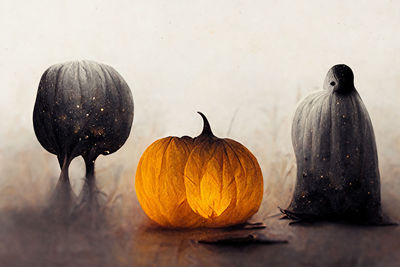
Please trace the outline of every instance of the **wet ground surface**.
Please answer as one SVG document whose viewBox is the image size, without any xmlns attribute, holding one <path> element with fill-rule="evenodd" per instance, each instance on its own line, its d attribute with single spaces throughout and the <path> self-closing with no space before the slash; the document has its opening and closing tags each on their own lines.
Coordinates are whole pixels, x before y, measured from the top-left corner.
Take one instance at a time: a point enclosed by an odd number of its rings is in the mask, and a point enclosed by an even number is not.
<svg viewBox="0 0 400 267">
<path fill-rule="evenodd" d="M 0 215 L 0 266 L 137 266 L 343 266 L 400 266 L 400 226 L 375 227 L 330 223 L 321 223 L 289 226 L 287 220 L 279 220 L 279 216 L 266 216 L 256 215 L 252 221 L 263 221 L 267 227 L 263 229 L 226 229 L 168 230 L 159 228 L 150 222 L 139 209 L 129 219 L 119 220 L 121 213 L 110 208 L 87 210 L 76 213 L 72 216 L 65 216 L 65 212 L 42 208 L 23 208 L 16 210 L 3 210 Z M 289 243 L 273 244 L 214 245 L 198 243 L 198 240 L 223 237 L 245 236 L 251 234 L 272 239 L 287 240 Z"/>
</svg>

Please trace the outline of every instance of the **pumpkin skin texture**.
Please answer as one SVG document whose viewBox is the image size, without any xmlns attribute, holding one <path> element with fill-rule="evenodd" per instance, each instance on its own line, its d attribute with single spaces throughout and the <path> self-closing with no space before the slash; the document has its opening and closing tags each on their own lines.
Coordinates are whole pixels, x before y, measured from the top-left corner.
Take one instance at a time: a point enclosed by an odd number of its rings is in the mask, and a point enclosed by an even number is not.
<svg viewBox="0 0 400 267">
<path fill-rule="evenodd" d="M 34 129 L 38 140 L 45 149 L 61 158 L 73 158 L 80 155 L 90 159 L 94 159 L 101 154 L 107 155 L 117 151 L 124 143 L 129 135 L 133 118 L 133 101 L 131 91 L 122 77 L 110 66 L 90 61 L 76 61 L 52 66 L 42 75 L 38 90 L 33 116 Z"/>
<path fill-rule="evenodd" d="M 202 133 L 195 141 L 196 145 L 189 157 L 186 164 L 184 176 L 185 180 L 186 194 L 190 207 L 198 214 L 207 220 L 206 225 L 210 227 L 223 227 L 243 223 L 259 210 L 263 195 L 263 179 L 261 170 L 257 160 L 249 150 L 241 144 L 229 138 L 221 138 L 215 137 L 205 116 L 200 113 L 204 121 L 204 128 Z"/>
<path fill-rule="evenodd" d="M 291 203 L 285 213 L 297 219 L 322 219 L 345 220 L 367 223 L 379 222 L 382 218 L 381 210 L 380 179 L 377 152 L 374 133 L 371 121 L 367 111 L 353 83 L 354 78 L 352 70 L 347 65 L 335 65 L 329 70 L 324 83 L 324 90 L 314 93 L 307 97 L 299 104 L 293 120 L 292 129 L 292 141 L 297 163 L 297 178 L 294 192 Z"/>
<path fill-rule="evenodd" d="M 40 81 L 33 113 L 33 123 L 36 136 L 42 146 L 51 153 L 56 154 L 62 171 L 59 181 L 64 181 L 69 187 L 68 167 L 73 158 L 80 156 L 84 158 L 86 166 L 86 180 L 94 180 L 94 162 L 100 154 L 108 155 L 116 151 L 124 144 L 130 133 L 133 119 L 133 101 L 131 92 L 127 84 L 119 73 L 109 66 L 91 61 L 74 61 L 51 66 L 43 74 Z M 91 182 L 90 187 L 94 188 Z"/>
<path fill-rule="evenodd" d="M 204 130 L 197 138 L 181 137 L 169 137 L 156 141 L 143 153 L 137 169 L 135 186 L 138 199 L 145 213 L 154 221 L 163 226 L 183 228 L 188 227 L 223 227 L 243 223 L 258 211 L 263 195 L 263 179 L 261 170 L 256 159 L 247 148 L 234 140 L 217 138 L 212 134 L 209 123 L 204 115 L 200 113 L 204 121 Z"/>
<path fill-rule="evenodd" d="M 195 227 L 201 225 L 202 219 L 193 212 L 187 202 L 185 190 L 184 177 L 184 170 L 187 159 L 194 146 L 194 142 L 193 138 L 185 136 L 186 137 L 167 137 L 156 141 L 147 148 L 141 157 L 137 168 L 135 182 L 135 188 L 137 196 L 142 208 L 145 212 L 152 220 L 165 227 Z"/>
</svg>

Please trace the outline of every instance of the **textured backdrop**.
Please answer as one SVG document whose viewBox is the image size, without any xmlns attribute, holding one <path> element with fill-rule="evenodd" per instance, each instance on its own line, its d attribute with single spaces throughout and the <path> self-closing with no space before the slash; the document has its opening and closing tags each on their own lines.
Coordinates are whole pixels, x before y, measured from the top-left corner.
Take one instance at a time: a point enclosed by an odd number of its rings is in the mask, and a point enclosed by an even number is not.
<svg viewBox="0 0 400 267">
<path fill-rule="evenodd" d="M 2 0 L 0 4 L 0 183 L 0 263 L 18 266 L 34 265 L 43 266 L 44 262 L 68 263 L 63 256 L 82 255 L 73 258 L 84 265 L 88 262 L 109 265 L 117 259 L 126 265 L 137 261 L 138 257 L 126 259 L 129 241 L 140 255 L 165 255 L 158 248 L 154 254 L 151 245 L 172 242 L 173 252 L 189 247 L 184 254 L 223 256 L 215 263 L 223 263 L 232 256 L 229 250 L 216 255 L 204 248 L 191 248 L 186 237 L 175 233 L 136 231 L 149 224 L 138 206 L 133 189 L 135 170 L 140 155 L 149 144 L 158 138 L 170 135 L 197 135 L 203 126 L 196 110 L 206 114 L 216 135 L 238 140 L 253 152 L 261 165 L 265 182 L 265 198 L 257 218 L 264 220 L 277 212 L 276 205 L 284 206 L 288 203 L 294 180 L 295 168 L 290 138 L 290 124 L 297 102 L 310 92 L 321 87 L 326 73 L 333 64 L 342 63 L 349 65 L 355 73 L 355 84 L 369 112 L 375 129 L 382 177 L 382 194 L 384 209 L 392 218 L 400 220 L 400 38 L 397 33 L 400 26 L 400 1 L 217 1 L 80 1 L 18 1 Z M 77 59 L 91 59 L 111 65 L 123 76 L 132 89 L 135 105 L 135 118 L 131 135 L 124 147 L 115 154 L 98 159 L 96 168 L 100 187 L 107 195 L 107 210 L 113 214 L 102 219 L 109 222 L 100 235 L 77 226 L 68 231 L 39 217 L 40 211 L 57 180 L 59 173 L 56 157 L 43 150 L 35 138 L 32 125 L 32 113 L 39 79 L 44 70 L 52 64 Z M 377 264 L 393 263 L 394 251 L 399 250 L 399 230 L 371 230 L 374 234 L 357 229 L 336 229 L 334 225 L 314 230 L 296 230 L 289 250 L 276 247 L 268 253 L 263 250 L 248 251 L 258 263 L 268 260 L 267 254 L 282 253 L 282 260 L 287 259 L 287 255 L 304 259 L 304 264 L 310 264 L 320 257 L 321 246 L 311 245 L 306 257 L 302 253 L 303 243 L 299 242 L 299 236 L 307 236 L 309 244 L 319 244 L 312 239 L 317 234 L 317 241 L 339 238 L 335 244 L 324 243 L 329 248 L 340 252 L 346 266 L 371 262 L 359 255 L 368 252 Z M 70 174 L 75 192 L 79 193 L 84 173 L 83 161 L 79 158 L 72 163 Z M 347 250 L 341 246 L 351 234 L 353 242 L 364 245 L 347 247 L 354 253 L 354 259 L 345 257 Z M 281 234 L 289 230 L 275 221 Z M 55 237 L 40 247 L 48 235 Z M 102 246 L 92 240 L 93 235 L 101 240 Z M 175 263 L 170 259 L 159 258 L 160 262 Z M 55 256 L 49 258 L 37 256 L 43 254 Z M 153 240 L 150 245 L 142 240 Z M 375 245 L 382 250 L 378 254 Z"/>
</svg>

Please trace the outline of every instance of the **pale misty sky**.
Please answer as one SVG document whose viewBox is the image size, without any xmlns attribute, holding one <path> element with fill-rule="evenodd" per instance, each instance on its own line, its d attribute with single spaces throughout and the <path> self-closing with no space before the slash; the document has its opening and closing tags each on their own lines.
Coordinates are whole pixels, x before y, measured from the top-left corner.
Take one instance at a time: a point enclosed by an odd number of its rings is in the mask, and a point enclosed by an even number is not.
<svg viewBox="0 0 400 267">
<path fill-rule="evenodd" d="M 1 103 L 0 153 L 29 143 L 39 147 L 34 135 L 32 124 L 32 112 L 40 76 L 52 64 L 78 59 L 89 59 L 109 64 L 120 72 L 132 89 L 135 105 L 134 132 L 128 142 L 134 142 L 135 135 L 148 134 L 151 141 L 167 135 L 195 135 L 201 130 L 201 120 L 195 111 L 201 110 L 208 116 L 216 135 L 227 135 L 229 124 L 236 111 L 236 116 L 230 135 L 251 147 L 258 146 L 260 137 L 267 134 L 282 123 L 286 125 L 277 141 L 290 147 L 289 130 L 290 120 L 295 108 L 297 98 L 321 87 L 326 73 L 331 66 L 338 63 L 347 63 L 354 70 L 356 86 L 369 111 L 375 127 L 379 145 L 390 150 L 392 140 L 400 140 L 399 106 L 400 100 L 400 1 L 173 1 L 53 1 L 21 1 L 1 0 L 0 5 L 0 57 Z M 271 124 L 271 117 L 278 118 Z"/>
</svg>

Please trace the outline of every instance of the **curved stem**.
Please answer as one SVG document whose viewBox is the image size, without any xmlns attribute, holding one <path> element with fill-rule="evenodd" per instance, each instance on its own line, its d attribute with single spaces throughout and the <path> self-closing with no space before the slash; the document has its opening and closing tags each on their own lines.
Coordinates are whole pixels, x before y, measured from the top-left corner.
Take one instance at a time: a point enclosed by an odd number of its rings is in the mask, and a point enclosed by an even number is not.
<svg viewBox="0 0 400 267">
<path fill-rule="evenodd" d="M 93 192 L 95 191 L 96 187 L 95 174 L 94 170 L 95 166 L 95 159 L 92 159 L 84 158 L 86 169 L 85 183 L 87 187 L 90 198 L 91 197 Z"/>
<path fill-rule="evenodd" d="M 200 136 L 206 135 L 207 136 L 214 136 L 214 134 L 213 134 L 209 123 L 206 117 L 203 113 L 199 112 L 197 113 L 200 114 L 203 120 L 203 124 L 204 123 L 202 134 L 201 132 Z"/>
<path fill-rule="evenodd" d="M 61 169 L 61 173 L 59 179 L 59 181 L 66 182 L 70 183 L 69 182 L 69 166 L 71 161 L 70 161 L 66 156 L 62 162 Z"/>
<path fill-rule="evenodd" d="M 62 213 L 60 214 L 68 213 L 75 198 L 70 182 L 69 177 L 69 168 L 71 161 L 70 157 L 65 156 L 63 157 L 59 157 L 59 162 L 61 169 L 61 173 L 59 179 L 55 188 L 54 189 L 50 199 L 50 206 L 56 211 Z"/>
<path fill-rule="evenodd" d="M 95 165 L 94 160 L 86 160 L 85 158 L 86 174 L 86 179 L 89 180 L 93 180 L 95 179 L 94 168 Z"/>
</svg>

